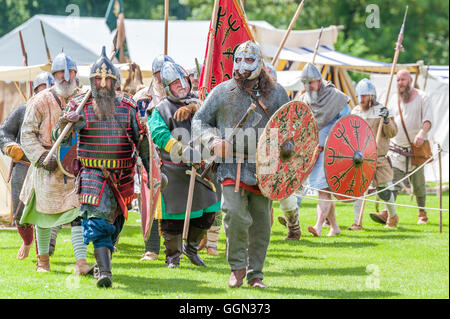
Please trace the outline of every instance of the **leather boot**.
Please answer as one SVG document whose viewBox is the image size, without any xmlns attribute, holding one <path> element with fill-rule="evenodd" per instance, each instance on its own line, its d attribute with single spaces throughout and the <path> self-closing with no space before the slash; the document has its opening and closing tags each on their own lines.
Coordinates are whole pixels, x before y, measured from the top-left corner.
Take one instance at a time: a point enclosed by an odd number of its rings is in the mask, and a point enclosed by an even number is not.
<svg viewBox="0 0 450 319">
<path fill-rule="evenodd" d="M 36 271 L 39 272 L 49 272 L 50 268 L 49 255 L 47 254 L 45 255 L 38 255 L 37 267 Z"/>
<path fill-rule="evenodd" d="M 86 275 L 91 274 L 93 275 L 94 270 L 94 266 L 90 267 L 87 263 L 86 259 L 78 259 L 75 264 L 75 275 Z"/>
<path fill-rule="evenodd" d="M 418 217 L 418 221 L 417 224 L 427 224 L 428 220 L 426 211 L 419 211 Z"/>
<path fill-rule="evenodd" d="M 107 288 L 112 286 L 111 260 L 111 253 L 108 247 L 104 247 L 94 248 L 94 254 L 99 270 L 99 276 L 97 282 L 97 287 L 103 287 Z"/>
<path fill-rule="evenodd" d="M 246 269 L 241 269 L 239 270 L 232 270 L 230 277 L 228 281 L 228 286 L 231 288 L 237 288 L 243 285 L 243 279 L 245 278 L 246 274 Z"/>
<path fill-rule="evenodd" d="M 182 234 L 177 234 L 175 235 L 164 232 L 163 231 L 162 235 L 164 239 L 164 244 L 166 248 L 165 251 L 166 257 L 165 262 L 169 268 L 175 268 L 179 267 L 181 251 L 182 238 Z"/>
<path fill-rule="evenodd" d="M 374 221 L 381 224 L 386 224 L 386 222 L 388 218 L 388 211 L 386 210 L 381 211 L 383 212 L 376 214 L 378 213 L 370 213 L 369 215 L 373 221 Z"/>
<path fill-rule="evenodd" d="M 192 263 L 197 266 L 206 266 L 206 265 L 198 254 L 198 250 L 200 242 L 208 230 L 195 227 L 191 225 L 189 228 L 188 238 L 183 244 L 183 254 L 187 256 Z"/>
<path fill-rule="evenodd" d="M 286 239 L 285 237 L 285 241 L 294 240 L 299 240 L 301 235 L 301 230 L 298 217 L 298 209 L 293 210 L 295 211 L 286 212 L 287 225 L 288 229 L 288 233 Z"/>
<path fill-rule="evenodd" d="M 395 217 L 388 217 L 385 227 L 386 228 L 393 228 L 397 227 L 398 223 L 399 220 L 398 215 L 393 216 Z"/>
</svg>

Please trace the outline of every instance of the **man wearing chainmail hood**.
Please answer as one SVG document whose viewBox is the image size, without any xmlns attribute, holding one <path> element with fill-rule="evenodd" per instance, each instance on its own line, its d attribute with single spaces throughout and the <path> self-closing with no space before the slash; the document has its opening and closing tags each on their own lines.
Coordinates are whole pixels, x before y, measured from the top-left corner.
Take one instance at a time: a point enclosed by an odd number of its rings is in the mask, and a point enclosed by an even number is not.
<svg viewBox="0 0 450 319">
<path fill-rule="evenodd" d="M 22 149 L 20 139 L 20 133 L 27 105 L 26 103 L 18 106 L 10 113 L 0 126 L 0 150 L 6 155 L 11 157 L 13 162 L 13 166 L 11 174 L 12 206 L 13 218 L 18 231 L 22 238 L 23 242 L 17 254 L 17 259 L 23 259 L 27 258 L 33 241 L 33 226 L 20 224 L 20 220 L 22 216 L 23 208 L 23 204 L 20 200 L 19 197 L 30 163 Z M 45 89 L 51 87 L 54 83 L 53 76 L 48 72 L 42 72 L 36 76 L 33 82 L 33 87 L 34 95 Z"/>
<path fill-rule="evenodd" d="M 37 272 L 46 272 L 50 271 L 49 250 L 51 228 L 70 223 L 71 227 L 72 242 L 76 261 L 75 272 L 84 275 L 90 273 L 92 269 L 86 263 L 87 248 L 83 241 L 78 197 L 74 191 L 75 179 L 65 175 L 58 165 L 56 155 L 52 156 L 46 165 L 44 162 L 53 144 L 51 133 L 68 101 L 73 96 L 78 92 L 76 80 L 77 68 L 75 61 L 69 56 L 64 53 L 59 53 L 53 60 L 51 70 L 56 85 L 46 89 L 32 97 L 28 102 L 21 130 L 21 138 L 22 148 L 26 156 L 31 162 L 21 193 L 20 198 L 25 205 L 20 224 L 31 224 L 36 225 L 36 234 L 38 250 Z"/>
<path fill-rule="evenodd" d="M 335 87 L 331 82 L 327 82 L 323 80 L 320 72 L 313 64 L 307 63 L 303 68 L 301 72 L 301 80 L 306 91 L 294 99 L 307 104 L 310 108 L 317 122 L 319 131 L 319 147 L 322 150 L 313 168 L 308 179 L 309 185 L 319 190 L 319 199 L 317 206 L 317 220 L 315 226 L 308 226 L 308 231 L 318 238 L 320 236 L 323 224 L 328 217 L 330 224 L 330 230 L 327 236 L 334 236 L 340 234 L 340 229 L 337 223 L 335 212 L 335 205 L 332 201 L 332 195 L 321 191 L 320 190 L 330 190 L 326 179 L 324 167 L 324 155 L 323 148 L 328 134 L 335 122 L 344 116 L 350 114 L 351 110 L 348 104 L 349 98 Z"/>
<path fill-rule="evenodd" d="M 214 221 L 216 211 L 220 210 L 220 198 L 214 188 L 210 189 L 200 183 L 195 183 L 195 193 L 193 197 L 188 234 L 187 239 L 182 246 L 182 234 L 185 216 L 190 177 L 185 172 L 191 172 L 189 165 L 197 165 L 201 159 L 201 154 L 191 146 L 191 122 L 193 113 L 198 109 L 200 101 L 191 94 L 191 84 L 187 73 L 180 65 L 167 61 L 163 66 L 161 72 L 161 79 L 167 96 L 156 106 L 149 121 L 149 125 L 153 141 L 160 149 L 162 165 L 160 170 L 168 177 L 168 186 L 161 193 L 156 214 L 161 224 L 161 229 L 165 247 L 166 263 L 169 268 L 179 267 L 179 260 L 182 253 L 196 266 L 206 266 L 198 253 L 199 246 L 201 240 Z"/>
<path fill-rule="evenodd" d="M 231 269 L 231 273 L 228 283 L 229 288 L 240 287 L 247 275 L 247 282 L 252 287 L 267 288 L 263 281 L 263 268 L 270 239 L 271 223 L 270 218 L 271 200 L 263 196 L 257 184 L 255 155 L 257 141 L 269 119 L 278 109 L 289 101 L 286 91 L 278 84 L 274 82 L 264 69 L 261 50 L 257 44 L 248 41 L 238 46 L 234 55 L 233 78 L 217 85 L 209 94 L 203 105 L 194 116 L 193 125 L 193 136 L 200 136 L 202 144 L 221 160 L 218 164 L 217 173 L 218 182 L 222 183 L 222 210 L 224 214 L 224 227 L 227 238 L 227 260 Z M 236 143 L 231 144 L 226 141 L 229 133 L 238 123 L 253 102 L 257 107 L 255 111 L 262 119 L 257 123 L 250 120 L 245 123 L 236 137 Z M 239 138 L 239 136 L 248 134 L 253 133 L 253 146 L 249 138 Z M 239 192 L 235 191 L 236 186 L 240 187 Z M 240 177 L 237 173 L 239 167 Z"/>
<path fill-rule="evenodd" d="M 71 100 L 54 131 L 55 140 L 68 123 L 74 123 L 72 130 L 77 132 L 78 140 L 77 157 L 82 169 L 77 173 L 79 182 L 78 186 L 79 200 L 81 204 L 83 235 L 84 243 L 93 242 L 95 259 L 99 270 L 97 287 L 111 287 L 112 283 L 111 266 L 111 255 L 114 251 L 114 246 L 121 231 L 134 195 L 134 170 L 137 152 L 141 158 L 144 166 L 148 172 L 149 164 L 149 151 L 146 133 L 138 118 L 138 110 L 133 100 L 125 94 L 116 92 L 115 85 L 117 78 L 117 70 L 105 54 L 105 47 L 103 47 L 102 54 L 96 62 L 91 66 L 90 77 L 92 95 L 86 102 L 79 115 L 75 111 L 81 102 L 85 98 L 85 94 L 79 94 Z"/>
</svg>

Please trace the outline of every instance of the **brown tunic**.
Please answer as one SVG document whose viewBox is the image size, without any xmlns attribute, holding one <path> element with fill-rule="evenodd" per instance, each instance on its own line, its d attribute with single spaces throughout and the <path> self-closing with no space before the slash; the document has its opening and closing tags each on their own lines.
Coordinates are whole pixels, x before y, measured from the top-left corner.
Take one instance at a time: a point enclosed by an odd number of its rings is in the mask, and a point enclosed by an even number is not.
<svg viewBox="0 0 450 319">
<path fill-rule="evenodd" d="M 393 173 L 391 165 L 386 156 L 389 148 L 390 139 L 397 135 L 398 128 L 392 116 L 390 119 L 389 124 L 382 124 L 382 133 L 377 144 L 377 165 L 373 182 L 375 187 L 381 184 L 385 184 L 393 179 Z M 367 111 L 363 111 L 359 105 L 352 110 L 352 113 L 361 117 L 369 124 L 375 136 L 376 136 L 379 124 L 384 119 L 379 116 L 380 110 L 384 105 L 376 104 Z"/>
<path fill-rule="evenodd" d="M 54 172 L 50 172 L 40 167 L 36 167 L 36 163 L 44 152 L 50 149 L 53 144 L 51 137 L 51 131 L 56 124 L 62 112 L 61 108 L 56 101 L 49 88 L 30 98 L 22 125 L 21 136 L 22 147 L 27 157 L 31 162 L 20 196 L 26 206 L 29 202 L 34 191 L 36 198 L 36 208 L 39 212 L 47 214 L 56 214 L 64 212 L 79 206 L 78 196 L 74 190 L 75 183 L 75 179 L 66 177 L 58 167 Z M 66 104 L 64 99 L 60 98 L 63 108 Z"/>
</svg>

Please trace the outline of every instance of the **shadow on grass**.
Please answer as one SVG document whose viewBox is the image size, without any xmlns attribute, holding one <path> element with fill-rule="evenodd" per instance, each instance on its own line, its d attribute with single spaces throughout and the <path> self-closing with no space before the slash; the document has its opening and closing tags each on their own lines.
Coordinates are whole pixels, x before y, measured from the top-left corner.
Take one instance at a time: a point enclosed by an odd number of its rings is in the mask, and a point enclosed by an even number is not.
<svg viewBox="0 0 450 319">
<path fill-rule="evenodd" d="M 398 296 L 401 294 L 389 291 L 381 290 L 359 291 L 352 291 L 339 289 L 335 290 L 323 289 L 311 289 L 297 288 L 277 286 L 271 285 L 270 290 L 277 294 L 293 296 L 297 296 L 301 298 L 303 296 L 311 296 L 328 298 L 345 299 L 355 299 L 378 298 L 384 298 Z"/>
<path fill-rule="evenodd" d="M 303 238 L 302 238 L 299 243 L 300 246 L 315 247 L 320 247 L 327 248 L 325 247 L 342 248 L 347 248 L 349 247 L 354 248 L 373 247 L 379 245 L 376 243 L 366 241 L 362 242 L 334 242 L 336 241 L 331 242 L 327 242 L 318 238 L 315 241 L 314 239 L 310 240 Z M 275 240 L 270 243 L 279 244 L 284 243 L 284 240 Z"/>
<path fill-rule="evenodd" d="M 186 279 L 176 278 L 178 279 L 164 278 L 154 278 L 135 276 L 116 274 L 118 275 L 113 275 L 113 281 L 116 283 L 127 286 L 125 288 L 119 287 L 115 289 L 130 291 L 140 295 L 149 295 L 161 297 L 161 293 L 167 294 L 174 293 L 180 293 L 191 294 L 194 296 L 197 294 L 204 294 L 213 295 L 216 293 L 225 293 L 227 288 L 217 288 L 209 286 L 205 286 L 208 282 Z"/>
</svg>

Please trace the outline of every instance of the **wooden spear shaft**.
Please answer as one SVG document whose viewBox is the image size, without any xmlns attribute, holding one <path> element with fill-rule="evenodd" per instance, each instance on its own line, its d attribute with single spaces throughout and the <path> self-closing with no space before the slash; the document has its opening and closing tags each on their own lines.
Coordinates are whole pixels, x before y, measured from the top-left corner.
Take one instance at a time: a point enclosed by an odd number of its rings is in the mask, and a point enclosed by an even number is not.
<svg viewBox="0 0 450 319">
<path fill-rule="evenodd" d="M 439 204 L 440 210 L 440 233 L 442 233 L 442 167 L 441 156 L 442 150 L 440 144 L 438 144 L 439 160 L 439 184 L 440 182 L 439 189 L 439 194 L 440 200 Z"/>
<path fill-rule="evenodd" d="M 312 60 L 312 64 L 314 64 L 317 53 L 319 48 L 321 36 L 322 36 L 323 28 L 324 27 L 321 27 L 318 39 L 317 39 L 314 51 Z"/>
<path fill-rule="evenodd" d="M 276 53 L 271 62 L 271 63 L 275 68 L 276 66 L 275 62 L 276 63 L 278 59 L 278 57 L 281 52 L 282 48 L 283 48 L 292 29 L 298 17 L 302 10 L 304 4 L 304 0 L 302 0 L 298 7 L 296 12 L 293 17 L 288 28 L 284 37 Z"/>
<path fill-rule="evenodd" d="M 169 0 L 165 0 L 164 16 L 165 24 L 165 28 L 164 47 L 164 54 L 167 55 L 168 53 L 168 27 L 169 9 Z"/>
<path fill-rule="evenodd" d="M 390 78 L 389 82 L 384 106 L 387 106 L 393 78 L 400 50 L 401 50 L 401 43 L 403 39 L 403 35 L 405 22 L 408 9 L 407 5 L 402 26 L 400 32 L 398 36 L 396 48 L 391 69 Z M 381 136 L 384 119 L 380 119 L 377 131 L 376 139 L 376 143 L 378 146 Z M 362 227 L 362 218 L 365 207 L 366 200 L 364 198 L 361 206 L 360 215 L 358 221 L 358 225 Z M 364 195 L 366 196 L 369 192 L 367 190 Z"/>
<path fill-rule="evenodd" d="M 209 83 L 209 75 L 211 67 L 211 63 L 213 50 L 213 43 L 216 29 L 216 22 L 218 13 L 219 5 L 219 0 L 215 0 L 212 14 L 211 23 L 211 28 L 209 32 L 208 47 L 207 58 L 206 56 L 205 71 L 203 77 L 203 85 Z M 200 92 L 201 95 L 203 95 L 203 92 Z"/>
</svg>

